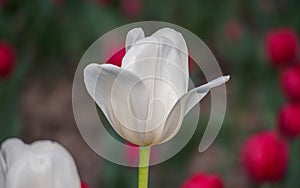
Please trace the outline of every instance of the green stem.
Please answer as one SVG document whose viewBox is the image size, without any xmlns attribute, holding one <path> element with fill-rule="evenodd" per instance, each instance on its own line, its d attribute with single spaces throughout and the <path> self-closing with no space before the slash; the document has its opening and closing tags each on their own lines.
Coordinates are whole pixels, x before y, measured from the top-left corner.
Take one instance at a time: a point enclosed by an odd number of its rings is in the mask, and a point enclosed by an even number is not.
<svg viewBox="0 0 300 188">
<path fill-rule="evenodd" d="M 138 184 L 138 188 L 148 188 L 148 181 L 149 169 L 150 151 L 151 150 L 150 147 L 140 147 L 139 154 L 140 154 L 139 159 L 139 167 Z"/>
</svg>

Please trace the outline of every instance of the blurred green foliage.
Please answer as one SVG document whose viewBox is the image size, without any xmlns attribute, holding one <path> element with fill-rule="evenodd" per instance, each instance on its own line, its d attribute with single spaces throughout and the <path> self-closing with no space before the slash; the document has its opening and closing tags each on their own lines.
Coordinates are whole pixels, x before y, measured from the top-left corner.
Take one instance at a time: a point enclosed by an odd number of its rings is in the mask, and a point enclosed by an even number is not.
<svg viewBox="0 0 300 188">
<path fill-rule="evenodd" d="M 68 0 L 58 2 L 53 0 L 8 0 L 5 4 L 0 6 L 0 40 L 6 41 L 15 46 L 17 53 L 17 66 L 13 74 L 6 80 L 0 80 L 0 141 L 9 136 L 17 135 L 21 123 L 19 113 L 20 92 L 25 79 L 32 74 L 37 74 L 49 77 L 56 77 L 53 75 L 65 75 L 72 76 L 79 59 L 90 44 L 107 31 L 122 25 L 136 21 L 154 20 L 174 23 L 190 30 L 204 40 L 216 56 L 224 72 L 231 75 L 232 79 L 229 85 L 229 97 L 228 112 L 222 129 L 216 142 L 224 147 L 231 158 L 225 161 L 219 172 L 226 177 L 228 169 L 234 168 L 238 162 L 237 158 L 241 141 L 248 135 L 258 129 L 269 128 L 276 126 L 275 118 L 278 108 L 284 101 L 278 88 L 277 73 L 269 65 L 264 55 L 263 43 L 265 33 L 272 28 L 288 26 L 300 32 L 300 1 L 296 0 L 232 0 L 228 1 L 192 0 L 187 1 L 177 0 L 142 0 L 142 9 L 138 17 L 128 17 L 122 9 L 120 0 L 112 0 L 104 4 L 100 1 L 86 0 Z M 158 179 L 164 187 L 177 187 L 187 174 L 185 170 L 178 179 L 170 179 L 178 169 L 186 169 L 191 155 L 195 153 L 204 129 L 199 127 L 197 132 L 185 149 L 181 151 L 178 155 L 162 165 L 153 167 L 154 171 L 163 174 L 169 174 L 168 177 L 162 176 Z M 117 166 L 113 164 L 104 163 L 103 170 L 104 187 L 134 187 L 136 172 L 125 173 L 130 169 Z M 285 184 L 277 186 L 293 188 L 298 187 L 300 163 L 298 159 L 299 155 L 299 141 L 293 144 L 292 166 Z M 232 38 L 227 31 L 230 21 L 234 21 L 238 25 L 240 32 L 237 40 Z M 251 118 L 259 118 L 259 128 L 255 125 L 251 125 Z M 205 123 L 204 119 L 198 124 Z M 245 120 L 239 119 L 244 116 Z"/>
</svg>

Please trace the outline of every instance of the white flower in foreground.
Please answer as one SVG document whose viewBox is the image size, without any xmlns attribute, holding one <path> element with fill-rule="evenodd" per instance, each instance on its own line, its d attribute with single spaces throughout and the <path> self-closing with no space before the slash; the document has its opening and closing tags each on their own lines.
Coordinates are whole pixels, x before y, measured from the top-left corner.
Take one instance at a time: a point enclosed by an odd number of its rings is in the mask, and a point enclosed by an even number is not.
<svg viewBox="0 0 300 188">
<path fill-rule="evenodd" d="M 84 71 L 84 82 L 88 92 L 100 108 L 116 132 L 127 141 L 142 146 L 149 146 L 163 143 L 173 138 L 180 129 L 184 116 L 208 93 L 211 88 L 218 86 L 229 80 L 229 76 L 220 77 L 201 86 L 188 91 L 189 72 L 188 71 L 188 52 L 185 40 L 179 32 L 168 28 L 160 29 L 149 37 L 145 37 L 143 30 L 138 28 L 132 30 L 127 34 L 126 43 L 126 53 L 123 59 L 121 68 L 108 64 L 89 64 Z"/>
<path fill-rule="evenodd" d="M 3 188 L 80 188 L 80 181 L 76 166 L 71 156 L 68 151 L 58 144 L 50 141 L 37 141 L 30 145 L 25 144 L 19 139 L 13 138 L 15 139 L 9 139 L 4 142 L 1 147 L 0 160 L 0 187 Z"/>
</svg>

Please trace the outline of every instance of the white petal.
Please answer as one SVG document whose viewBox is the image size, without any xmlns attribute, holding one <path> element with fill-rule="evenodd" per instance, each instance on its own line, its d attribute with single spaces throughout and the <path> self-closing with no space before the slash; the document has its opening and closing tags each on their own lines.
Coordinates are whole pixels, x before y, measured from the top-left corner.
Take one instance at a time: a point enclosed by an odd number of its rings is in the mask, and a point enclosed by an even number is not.
<svg viewBox="0 0 300 188">
<path fill-rule="evenodd" d="M 1 146 L 1 151 L 3 158 L 3 159 L 5 162 L 6 166 L 10 166 L 16 161 L 21 159 L 26 149 L 26 147 L 23 142 L 19 139 L 15 138 L 11 138 L 4 141 Z M 8 152 L 10 156 L 8 157 L 6 156 L 7 154 Z"/>
<path fill-rule="evenodd" d="M 68 151 L 60 145 L 59 144 L 48 141 L 39 141 L 32 144 L 32 151 L 36 153 L 42 154 L 46 154 L 46 156 L 51 156 L 51 169 L 53 176 L 53 184 L 54 188 L 76 187 L 80 187 L 80 181 L 76 166 L 74 161 L 72 157 Z"/>
<path fill-rule="evenodd" d="M 160 37 L 148 37 L 138 41 L 132 46 L 123 59 L 122 68 L 126 69 L 135 74 L 143 80 L 145 85 L 149 92 L 150 113 L 146 128 L 147 131 L 152 131 L 163 125 L 164 121 L 177 100 L 181 96 L 187 91 L 187 86 L 188 74 L 182 64 L 187 65 L 187 54 L 181 55 L 182 53 L 174 43 L 167 37 L 162 36 Z M 186 60 L 182 63 L 182 57 L 186 55 Z M 152 138 L 146 135 L 146 140 L 150 139 Z"/>
<path fill-rule="evenodd" d="M 201 99 L 203 99 L 209 91 L 211 89 L 225 83 L 229 80 L 230 76 L 224 76 L 213 80 L 199 87 L 193 89 L 181 97 L 176 103 L 172 109 L 166 121 L 165 126 L 160 139 L 159 143 L 163 143 L 166 142 L 174 137 L 180 129 L 183 118 L 195 105 L 199 103 Z"/>
<path fill-rule="evenodd" d="M 135 42 L 125 55 L 122 62 L 122 67 L 127 69 L 134 73 L 142 79 L 150 77 L 161 78 L 171 83 L 178 91 L 180 96 L 186 92 L 188 87 L 189 72 L 188 74 L 188 56 L 187 47 L 184 39 L 182 35 L 178 32 L 172 29 L 166 28 L 160 30 L 155 33 L 150 37 L 144 38 Z"/>
<path fill-rule="evenodd" d="M 101 65 L 97 64 L 89 64 L 84 71 L 84 81 L 88 92 L 91 96 L 94 99 L 105 115 L 110 123 L 119 135 L 131 142 L 140 145 L 144 143 L 144 139 L 145 125 L 148 114 L 148 92 L 143 83 L 136 75 L 124 69 L 108 64 Z"/>
<path fill-rule="evenodd" d="M 5 165 L 2 155 L 1 151 L 0 154 L 0 188 L 4 188 L 5 186 Z"/>
<path fill-rule="evenodd" d="M 168 28 L 164 28 L 155 32 L 152 36 L 155 37 L 163 37 L 167 38 L 174 43 L 176 48 L 180 51 L 179 55 L 180 61 L 178 61 L 179 65 L 184 72 L 185 72 L 187 76 L 186 81 L 186 85 L 188 85 L 189 72 L 188 65 L 188 51 L 186 43 L 184 38 L 181 33 L 178 32 L 173 29 Z"/>
<path fill-rule="evenodd" d="M 126 51 L 128 51 L 130 47 L 136 43 L 137 41 L 142 39 L 145 38 L 145 35 L 142 29 L 140 28 L 137 28 L 130 30 L 127 35 L 126 40 Z"/>
<path fill-rule="evenodd" d="M 1 149 L 6 166 L 6 188 L 41 188 L 39 187 L 48 188 L 62 188 L 69 187 L 80 188 L 80 179 L 74 162 L 71 156 L 63 147 L 56 143 L 48 141 L 38 141 L 31 145 L 27 145 L 16 139 L 9 139 L 3 143 Z"/>
</svg>

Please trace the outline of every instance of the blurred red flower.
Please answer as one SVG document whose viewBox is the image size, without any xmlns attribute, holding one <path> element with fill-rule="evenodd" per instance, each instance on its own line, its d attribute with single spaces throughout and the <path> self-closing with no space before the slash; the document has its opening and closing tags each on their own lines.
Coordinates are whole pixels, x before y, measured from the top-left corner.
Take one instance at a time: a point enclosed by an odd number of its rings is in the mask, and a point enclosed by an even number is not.
<svg viewBox="0 0 300 188">
<path fill-rule="evenodd" d="M 125 159 L 129 165 L 130 164 L 132 166 L 138 166 L 139 162 L 139 151 L 140 149 L 138 145 L 133 144 L 129 142 L 126 142 L 127 145 L 131 147 L 124 147 L 125 151 L 124 156 L 125 154 Z M 154 148 L 151 149 L 150 158 L 150 163 L 156 159 L 156 152 Z"/>
<path fill-rule="evenodd" d="M 219 176 L 215 175 L 209 175 L 201 173 L 198 173 L 194 175 L 186 180 L 181 186 L 181 188 L 223 188 L 224 186 L 222 180 Z"/>
<path fill-rule="evenodd" d="M 122 63 L 122 60 L 126 53 L 126 52 L 125 48 L 122 48 L 122 49 L 118 51 L 111 56 L 107 62 L 107 63 L 115 65 L 121 67 Z"/>
<path fill-rule="evenodd" d="M 90 188 L 86 185 L 88 184 L 85 184 L 82 180 L 81 183 L 81 188 Z"/>
<path fill-rule="evenodd" d="M 280 28 L 275 30 L 271 30 L 266 36 L 265 43 L 265 49 L 268 57 L 274 65 L 283 65 L 291 63 L 296 59 L 298 48 L 299 47 L 297 34 L 295 33 L 293 29 L 289 28 Z"/>
<path fill-rule="evenodd" d="M 226 37 L 230 40 L 228 41 L 237 42 L 241 39 L 241 38 L 243 34 L 243 29 L 240 23 L 236 20 L 230 20 L 226 23 L 225 28 L 225 33 Z"/>
<path fill-rule="evenodd" d="M 143 4 L 142 0 L 121 0 L 121 8 L 124 14 L 129 18 L 136 18 L 140 15 L 142 8 L 142 2 Z"/>
<path fill-rule="evenodd" d="M 242 151 L 242 163 L 246 171 L 250 177 L 254 180 L 258 182 L 265 182 L 263 181 L 275 182 L 281 180 L 285 174 L 287 169 L 288 161 L 288 147 L 284 140 L 282 140 L 276 133 L 269 131 L 271 132 L 263 132 L 256 134 L 248 139 L 244 145 Z"/>
<path fill-rule="evenodd" d="M 0 0 L 0 6 L 5 6 L 8 0 Z"/>
<path fill-rule="evenodd" d="M 287 104 L 283 106 L 280 110 L 278 118 L 279 118 L 279 128 L 281 132 L 283 135 L 288 137 L 289 138 L 294 138 L 300 135 L 300 104 L 292 103 L 294 104 Z"/>
<path fill-rule="evenodd" d="M 299 65 L 295 65 L 295 66 L 290 67 L 281 73 L 280 77 L 280 81 L 281 87 L 285 95 L 291 100 L 300 100 L 300 67 Z"/>
<path fill-rule="evenodd" d="M 198 65 L 197 64 L 191 56 L 188 56 L 188 67 L 191 74 L 195 69 L 197 69 Z"/>
<path fill-rule="evenodd" d="M 130 164 L 134 166 L 137 166 L 139 162 L 139 146 L 136 145 L 129 142 L 127 142 L 127 145 L 132 147 L 126 147 L 125 150 L 125 155 L 126 161 Z"/>
<path fill-rule="evenodd" d="M 10 45 L 4 42 L 0 42 L 0 79 L 8 77 L 12 71 L 14 67 L 15 63 L 15 59 L 16 59 L 14 50 L 13 49 Z"/>
</svg>

